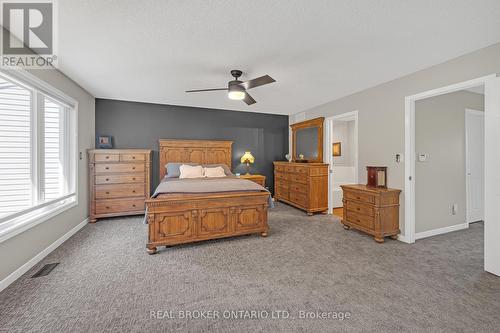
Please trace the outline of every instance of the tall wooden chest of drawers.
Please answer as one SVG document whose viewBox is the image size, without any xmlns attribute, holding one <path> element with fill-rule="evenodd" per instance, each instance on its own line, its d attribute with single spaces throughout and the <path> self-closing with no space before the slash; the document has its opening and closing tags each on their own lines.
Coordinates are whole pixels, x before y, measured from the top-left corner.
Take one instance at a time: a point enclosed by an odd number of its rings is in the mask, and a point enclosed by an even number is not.
<svg viewBox="0 0 500 333">
<path fill-rule="evenodd" d="M 342 222 L 345 229 L 353 228 L 365 232 L 374 236 L 375 241 L 380 243 L 384 242 L 384 237 L 389 236 L 395 239 L 400 232 L 399 227 L 399 198 L 401 190 L 370 187 L 359 184 L 354 185 L 341 185 L 343 192 L 343 217 Z"/>
<path fill-rule="evenodd" d="M 145 199 L 150 197 L 150 176 L 151 150 L 137 149 L 97 149 L 88 151 L 89 163 L 90 195 L 90 222 L 93 223 L 99 218 L 118 216 L 144 214 L 145 208 Z"/>
<path fill-rule="evenodd" d="M 328 208 L 328 164 L 320 163 L 298 163 L 282 162 L 274 161 L 275 190 L 274 195 L 275 199 L 289 204 L 306 211 L 310 216 L 315 212 L 326 212 Z"/>
</svg>

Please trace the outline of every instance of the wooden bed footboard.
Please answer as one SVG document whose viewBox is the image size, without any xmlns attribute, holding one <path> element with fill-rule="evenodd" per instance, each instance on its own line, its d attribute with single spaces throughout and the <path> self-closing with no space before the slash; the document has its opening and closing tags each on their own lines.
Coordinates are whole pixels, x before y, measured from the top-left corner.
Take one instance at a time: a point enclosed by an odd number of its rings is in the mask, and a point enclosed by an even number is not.
<svg viewBox="0 0 500 333">
<path fill-rule="evenodd" d="M 177 194 L 146 200 L 147 212 L 147 219 L 149 227 L 147 249 L 149 254 L 156 254 L 158 246 L 170 246 L 178 244 L 256 233 L 260 233 L 263 237 L 267 236 L 268 230 L 268 204 L 269 192 L 233 192 L 229 193 L 201 194 L 197 195 L 192 194 L 188 195 Z"/>
</svg>

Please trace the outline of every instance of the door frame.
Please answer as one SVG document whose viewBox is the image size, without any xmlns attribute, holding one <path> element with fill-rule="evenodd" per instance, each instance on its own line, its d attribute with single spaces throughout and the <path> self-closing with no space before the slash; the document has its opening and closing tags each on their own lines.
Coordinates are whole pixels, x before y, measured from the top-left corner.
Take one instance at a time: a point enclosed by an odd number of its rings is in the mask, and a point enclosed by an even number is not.
<svg viewBox="0 0 500 333">
<path fill-rule="evenodd" d="M 469 224 L 476 221 L 471 221 L 470 217 L 469 202 L 469 180 L 467 175 L 469 168 L 469 161 L 468 156 L 469 152 L 467 131 L 468 123 L 467 115 L 469 114 L 478 116 L 482 117 L 483 123 L 484 123 L 484 111 L 474 110 L 475 109 L 466 108 L 465 111 L 465 166 L 466 174 L 465 172 L 466 195 L 466 223 Z M 482 179 L 483 185 L 483 193 L 484 191 L 484 140 L 483 143 L 483 181 Z M 484 197 L 483 200 L 483 209 L 482 220 L 484 220 Z M 483 136 L 484 134 L 484 125 L 483 126 Z"/>
<path fill-rule="evenodd" d="M 415 105 L 416 101 L 445 94 L 472 88 L 481 85 L 485 85 L 485 101 L 486 102 L 488 91 L 487 86 L 489 81 L 496 78 L 496 74 L 489 75 L 466 81 L 412 95 L 405 97 L 405 154 L 406 158 L 405 169 L 405 195 L 404 202 L 405 208 L 404 235 L 400 235 L 398 239 L 407 243 L 415 243 L 415 165 L 416 161 L 415 136 Z M 485 102 L 485 116 L 487 112 L 491 112 Z M 486 203 L 486 196 L 484 200 Z"/>
<path fill-rule="evenodd" d="M 325 132 L 326 140 L 324 140 L 324 150 L 325 154 L 324 159 L 324 163 L 328 163 L 329 167 L 328 168 L 329 172 L 328 177 L 328 214 L 333 214 L 333 198 L 332 194 L 333 186 L 333 172 L 332 167 L 333 167 L 332 144 L 332 130 L 334 121 L 349 118 L 354 120 L 354 135 L 355 141 L 354 145 L 355 159 L 354 158 L 355 175 L 354 179 L 355 183 L 358 183 L 358 155 L 359 151 L 358 149 L 359 145 L 358 128 L 358 110 L 356 110 L 332 116 L 325 118 Z"/>
</svg>

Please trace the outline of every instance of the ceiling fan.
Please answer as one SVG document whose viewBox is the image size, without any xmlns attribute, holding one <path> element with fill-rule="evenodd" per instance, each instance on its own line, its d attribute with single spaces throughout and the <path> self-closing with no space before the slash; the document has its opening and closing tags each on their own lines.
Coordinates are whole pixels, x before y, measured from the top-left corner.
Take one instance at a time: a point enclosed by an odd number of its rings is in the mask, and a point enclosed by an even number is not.
<svg viewBox="0 0 500 333">
<path fill-rule="evenodd" d="M 260 86 L 268 84 L 275 82 L 273 78 L 268 75 L 266 75 L 250 80 L 243 82 L 237 79 L 242 75 L 242 70 L 231 70 L 231 74 L 234 78 L 234 80 L 228 82 L 228 87 L 226 88 L 203 89 L 197 90 L 189 90 L 185 93 L 197 92 L 218 91 L 224 90 L 228 92 L 228 98 L 235 100 L 243 100 L 247 105 L 251 105 L 257 102 L 252 98 L 247 91 L 248 90 Z"/>
</svg>

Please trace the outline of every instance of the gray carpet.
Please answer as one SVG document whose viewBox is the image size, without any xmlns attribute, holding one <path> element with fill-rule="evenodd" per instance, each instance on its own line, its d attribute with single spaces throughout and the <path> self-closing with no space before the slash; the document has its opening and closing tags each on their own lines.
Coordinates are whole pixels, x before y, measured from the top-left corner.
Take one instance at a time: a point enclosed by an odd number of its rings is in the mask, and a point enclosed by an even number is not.
<svg viewBox="0 0 500 333">
<path fill-rule="evenodd" d="M 211 331 L 266 332 L 399 331 L 492 332 L 500 329 L 500 278 L 483 271 L 483 225 L 474 223 L 470 229 L 418 241 L 414 246 L 391 240 L 381 245 L 374 242 L 372 238 L 352 230 L 346 232 L 335 217 L 320 215 L 308 218 L 301 212 L 285 205 L 279 204 L 270 214 L 270 237 L 248 236 L 161 249 L 157 255 L 150 256 L 145 253 L 146 229 L 139 217 L 109 219 L 85 227 L 30 271 L 0 294 L 0 331 L 15 332 L 145 332 L 174 331 L 207 332 Z M 260 315 L 291 316 L 277 319 L 155 319 L 150 317 L 153 310 L 172 312 L 176 317 L 184 310 L 215 310 L 223 317 L 225 310 L 257 310 Z M 349 311 L 350 319 L 299 319 L 301 311 Z M 30 278 L 44 263 L 61 262 L 50 275 L 34 279 Z"/>
</svg>

